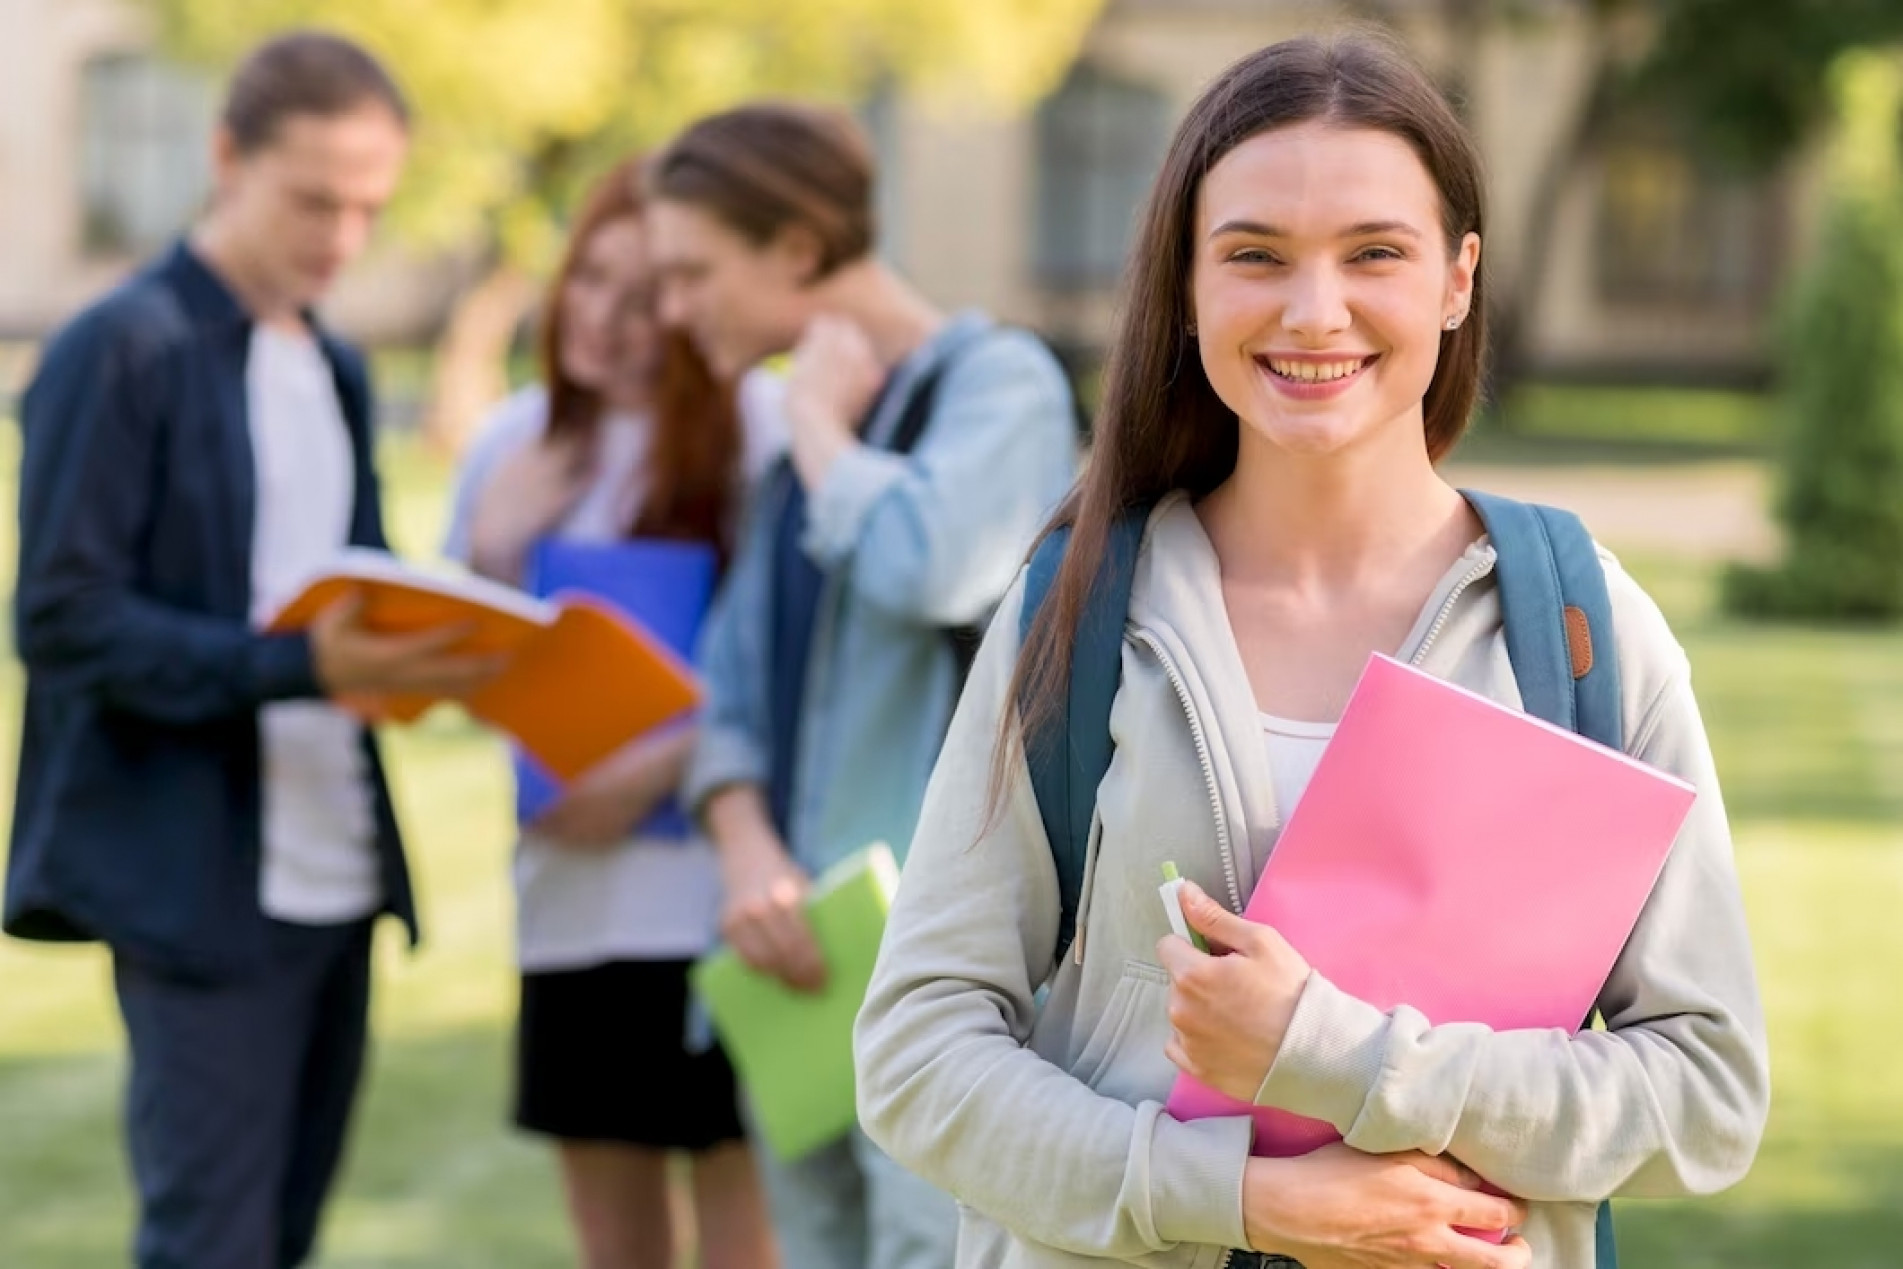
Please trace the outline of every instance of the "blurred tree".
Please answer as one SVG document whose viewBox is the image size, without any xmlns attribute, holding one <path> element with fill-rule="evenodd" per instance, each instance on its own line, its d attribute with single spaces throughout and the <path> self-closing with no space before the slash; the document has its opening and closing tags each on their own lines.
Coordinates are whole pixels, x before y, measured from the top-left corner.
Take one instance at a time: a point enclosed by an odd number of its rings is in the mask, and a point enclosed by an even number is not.
<svg viewBox="0 0 1903 1269">
<path fill-rule="evenodd" d="M 1581 96 L 1563 143 L 1550 151 L 1528 223 L 1530 240 L 1521 251 L 1525 269 L 1499 307 L 1495 331 L 1495 383 L 1502 388 L 1526 377 L 1530 315 L 1538 310 L 1552 252 L 1550 242 L 1570 175 L 1599 154 L 1622 112 L 1658 111 L 1683 123 L 1702 155 L 1743 174 L 1768 171 L 1800 149 L 1829 114 L 1829 68 L 1844 51 L 1903 39 L 1903 4 L 1895 0 L 1571 0 L 1585 15 L 1591 88 Z M 1498 16 L 1526 13 L 1527 0 L 1441 0 L 1445 3 L 1492 3 Z"/>
<path fill-rule="evenodd" d="M 1812 136 L 1833 111 L 1832 69 L 1847 50 L 1888 45 L 1903 39 L 1903 4 L 1895 0 L 1654 0 L 1661 14 L 1656 37 L 1633 87 L 1642 98 L 1671 103 L 1683 109 L 1699 140 L 1715 155 L 1742 169 L 1762 170 L 1778 163 Z"/>
<path fill-rule="evenodd" d="M 1664 112 L 1684 124 L 1702 153 L 1741 173 L 1768 171 L 1810 139 L 1830 112 L 1829 69 L 1845 50 L 1903 41 L 1903 0 L 1434 0 L 1435 19 L 1446 34 L 1446 52 L 1439 69 L 1445 87 L 1461 101 L 1485 37 L 1502 27 L 1565 18 L 1576 22 L 1587 87 L 1571 101 L 1571 115 L 1548 150 L 1526 220 L 1526 241 L 1514 244 L 1521 268 L 1512 278 L 1497 279 L 1493 305 L 1493 387 L 1496 395 L 1526 377 L 1531 315 L 1540 309 L 1563 199 L 1573 176 L 1602 150 L 1623 112 Z M 1376 20 L 1399 25 L 1420 6 L 1389 0 L 1349 0 L 1349 8 Z"/>
<path fill-rule="evenodd" d="M 358 39 L 387 61 L 417 113 L 413 161 L 390 221 L 401 238 L 422 249 L 473 249 L 482 263 L 482 278 L 459 298 L 440 335 L 425 429 L 442 448 L 455 449 L 480 410 L 502 393 L 505 352 L 559 246 L 564 214 L 586 181 L 631 148 L 659 143 L 691 118 L 749 97 L 776 93 L 850 102 L 891 79 L 945 101 L 1010 106 L 1030 101 L 1057 84 L 1103 0 L 601 0 L 147 0 L 171 53 L 214 70 L 230 67 L 253 43 L 290 26 L 317 25 Z"/>
<path fill-rule="evenodd" d="M 1547 151 L 1525 220 L 1526 239 L 1518 249 L 1519 269 L 1510 286 L 1495 294 L 1491 327 L 1493 350 L 1490 396 L 1497 401 L 1527 376 L 1532 315 L 1540 309 L 1553 257 L 1553 235 L 1561 220 L 1561 205 L 1573 176 L 1599 153 L 1606 142 L 1645 42 L 1645 28 L 1676 0 L 1572 0 L 1581 17 L 1580 34 L 1585 49 L 1584 90 L 1573 99 L 1572 112 L 1553 147 Z M 1494 3 L 1524 11 L 1524 0 L 1490 0 Z"/>
<path fill-rule="evenodd" d="M 1784 441 L 1778 514 L 1785 528 L 1786 556 L 1773 569 L 1734 568 L 1726 578 L 1726 605 L 1745 614 L 1813 618 L 1903 618 L 1903 127 L 1903 56 L 1862 52 L 1845 56 L 1831 78 L 1840 116 L 1829 154 L 1830 208 L 1813 268 L 1796 293 L 1786 336 L 1778 343 L 1784 358 L 1781 391 Z"/>
</svg>

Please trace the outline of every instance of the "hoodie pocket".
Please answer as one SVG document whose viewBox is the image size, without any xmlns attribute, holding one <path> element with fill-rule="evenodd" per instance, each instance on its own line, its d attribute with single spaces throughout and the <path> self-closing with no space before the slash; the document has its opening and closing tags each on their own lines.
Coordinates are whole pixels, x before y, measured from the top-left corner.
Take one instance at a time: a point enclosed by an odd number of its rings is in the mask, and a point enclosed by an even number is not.
<svg viewBox="0 0 1903 1269">
<path fill-rule="evenodd" d="M 1166 995 L 1170 980 L 1162 967 L 1133 959 L 1125 960 L 1122 973 L 1070 1073 L 1085 1085 L 1097 1090 L 1105 1077 L 1131 1050 L 1134 1039 L 1149 1029 L 1147 1013 L 1166 1019 Z"/>
</svg>

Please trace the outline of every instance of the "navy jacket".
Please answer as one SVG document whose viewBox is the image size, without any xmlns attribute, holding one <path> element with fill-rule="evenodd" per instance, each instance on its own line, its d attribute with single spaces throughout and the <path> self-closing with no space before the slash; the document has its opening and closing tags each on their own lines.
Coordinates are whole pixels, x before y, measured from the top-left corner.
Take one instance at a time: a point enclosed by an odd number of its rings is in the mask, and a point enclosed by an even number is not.
<svg viewBox="0 0 1903 1269">
<path fill-rule="evenodd" d="M 36 940 L 98 940 L 181 973 L 231 978 L 261 963 L 267 925 L 259 904 L 261 813 L 259 708 L 269 702 L 321 695 L 305 636 L 256 634 L 248 624 L 255 484 L 245 396 L 251 320 L 218 278 L 183 244 L 72 321 L 51 340 L 23 401 L 15 635 L 28 682 L 3 917 L 7 933 Z M 356 484 L 350 543 L 384 547 L 373 455 L 368 380 L 358 354 L 319 330 L 354 447 Z M 410 885 L 377 748 L 365 732 L 386 904 L 417 934 Z"/>
</svg>

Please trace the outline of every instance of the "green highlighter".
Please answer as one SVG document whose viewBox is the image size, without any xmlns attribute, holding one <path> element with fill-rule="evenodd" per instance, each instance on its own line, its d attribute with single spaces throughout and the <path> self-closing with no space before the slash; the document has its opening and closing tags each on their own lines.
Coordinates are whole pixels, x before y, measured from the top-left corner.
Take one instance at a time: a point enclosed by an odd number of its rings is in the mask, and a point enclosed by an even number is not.
<svg viewBox="0 0 1903 1269">
<path fill-rule="evenodd" d="M 1181 890 L 1186 880 L 1181 877 L 1173 861 L 1165 861 L 1161 867 L 1164 880 L 1159 890 L 1172 931 L 1206 954 L 1211 950 L 1206 939 L 1189 925 L 1182 907 Z"/>
</svg>

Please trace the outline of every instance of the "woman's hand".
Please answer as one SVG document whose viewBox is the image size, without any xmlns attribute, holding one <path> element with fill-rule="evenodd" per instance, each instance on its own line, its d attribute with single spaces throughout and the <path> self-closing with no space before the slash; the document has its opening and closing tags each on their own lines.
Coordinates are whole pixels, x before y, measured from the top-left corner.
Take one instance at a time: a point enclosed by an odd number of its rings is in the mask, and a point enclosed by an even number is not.
<svg viewBox="0 0 1903 1269">
<path fill-rule="evenodd" d="M 1253 1103 L 1276 1057 L 1310 971 L 1306 962 L 1278 932 L 1229 912 L 1192 882 L 1181 887 L 1182 906 L 1189 925 L 1207 938 L 1217 955 L 1203 953 L 1175 934 L 1165 936 L 1157 945 L 1158 960 L 1171 976 L 1169 1017 L 1174 1032 L 1165 1054 L 1180 1069 L 1208 1087 L 1242 1102 Z"/>
<path fill-rule="evenodd" d="M 1308 1269 L 1524 1269 L 1532 1263 L 1529 1245 L 1516 1236 L 1497 1244 L 1458 1231 L 1462 1229 L 1497 1232 L 1516 1228 L 1527 1217 L 1524 1203 L 1484 1192 L 1480 1178 L 1451 1158 L 1409 1153 L 1375 1157 L 1338 1143 L 1293 1159 L 1251 1159 L 1246 1168 L 1243 1193 L 1245 1228 L 1252 1248 L 1297 1259 Z"/>
<path fill-rule="evenodd" d="M 828 967 L 803 910 L 811 880 L 792 858 L 773 825 L 763 789 L 757 784 L 739 783 L 720 789 L 707 800 L 704 818 L 719 855 L 725 895 L 720 926 L 723 939 L 752 969 L 776 976 L 796 991 L 815 992 L 825 987 Z"/>
<path fill-rule="evenodd" d="M 696 736 L 693 727 L 683 727 L 661 735 L 639 738 L 571 782 L 554 802 L 529 825 L 537 835 L 563 846 L 586 850 L 601 849 L 617 845 L 680 783 Z"/>
<path fill-rule="evenodd" d="M 543 437 L 512 452 L 498 465 L 477 495 L 470 526 L 470 563 L 477 573 L 513 585 L 520 585 L 524 561 L 530 545 L 553 529 L 581 499 L 594 475 L 593 450 L 578 439 L 553 440 Z"/>
<path fill-rule="evenodd" d="M 508 656 L 458 653 L 452 649 L 470 633 L 466 623 L 404 633 L 378 633 L 363 621 L 363 594 L 353 591 L 329 605 L 312 620 L 308 634 L 315 676 L 328 697 L 368 722 L 383 721 L 387 696 L 410 694 L 459 699 L 479 689 L 507 667 Z"/>
</svg>

